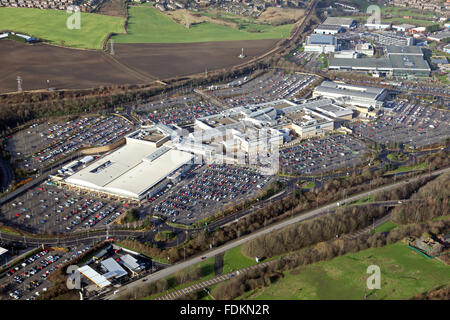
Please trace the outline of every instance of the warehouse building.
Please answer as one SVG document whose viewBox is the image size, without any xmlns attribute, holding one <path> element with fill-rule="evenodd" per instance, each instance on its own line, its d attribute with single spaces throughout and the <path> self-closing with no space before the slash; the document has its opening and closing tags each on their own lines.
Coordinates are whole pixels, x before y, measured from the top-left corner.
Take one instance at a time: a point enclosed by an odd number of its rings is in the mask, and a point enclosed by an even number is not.
<svg viewBox="0 0 450 320">
<path fill-rule="evenodd" d="M 386 89 L 381 88 L 353 85 L 328 81 L 324 81 L 321 85 L 315 88 L 313 92 L 313 97 L 324 97 L 329 98 L 347 105 L 367 107 L 368 108 L 382 107 L 387 93 Z"/>
<path fill-rule="evenodd" d="M 330 25 L 342 27 L 346 29 L 350 29 L 351 28 L 356 27 L 356 20 L 349 18 L 333 17 L 329 17 L 322 23 L 325 25 Z"/>
<path fill-rule="evenodd" d="M 333 104 L 329 104 L 329 105 L 315 107 L 306 108 L 315 114 L 324 118 L 339 119 L 351 120 L 353 115 L 353 110 L 337 105 Z"/>
<path fill-rule="evenodd" d="M 156 147 L 154 142 L 143 139 L 135 139 L 136 133 L 132 133 L 126 139 L 126 145 L 108 154 L 67 178 L 66 177 L 65 183 L 72 186 L 115 196 L 127 198 L 139 201 L 153 194 L 152 189 L 156 188 L 172 173 L 184 165 L 191 162 L 193 158 L 192 154 L 178 150 L 174 150 L 171 146 L 166 146 Z"/>
<path fill-rule="evenodd" d="M 385 51 L 386 55 L 380 58 L 364 58 L 360 59 L 330 58 L 329 61 L 329 70 L 338 70 L 360 72 L 385 75 L 402 76 L 429 76 L 431 69 L 427 62 L 424 58 L 423 53 L 420 47 L 412 46 L 387 46 Z"/>
<path fill-rule="evenodd" d="M 389 22 L 382 22 L 378 23 L 374 22 L 369 22 L 364 25 L 367 29 L 372 30 L 385 30 L 390 29 L 392 24 Z"/>
<path fill-rule="evenodd" d="M 334 131 L 334 121 L 328 120 L 322 118 L 318 118 L 298 123 L 293 123 L 288 127 L 293 130 L 302 138 L 310 138 L 318 136 L 322 136 L 327 133 Z"/>
<path fill-rule="evenodd" d="M 407 32 L 411 29 L 415 28 L 416 27 L 415 25 L 407 24 L 401 24 L 399 25 L 393 25 L 392 28 L 393 30 L 401 32 Z"/>
<path fill-rule="evenodd" d="M 395 46 L 411 46 L 415 44 L 415 40 L 412 36 L 402 35 L 394 32 L 386 31 L 379 31 L 377 32 L 364 32 L 361 34 L 361 38 L 367 41 L 373 42 L 374 44 L 382 46 L 394 45 Z"/>
<path fill-rule="evenodd" d="M 356 45 L 355 48 L 356 53 L 370 57 L 372 57 L 374 54 L 374 47 L 369 43 L 360 43 Z"/>
<path fill-rule="evenodd" d="M 314 29 L 314 33 L 319 34 L 333 35 L 338 33 L 343 32 L 344 28 L 340 26 L 335 25 L 331 25 L 321 24 Z"/>
<path fill-rule="evenodd" d="M 335 52 L 338 48 L 337 41 L 335 37 L 331 35 L 317 34 L 313 34 L 309 36 L 308 35 L 305 44 L 305 51 L 310 52 L 326 53 Z"/>
<path fill-rule="evenodd" d="M 433 41 L 440 42 L 445 39 L 449 39 L 450 37 L 450 31 L 442 31 L 432 35 L 428 35 L 427 39 Z"/>
</svg>

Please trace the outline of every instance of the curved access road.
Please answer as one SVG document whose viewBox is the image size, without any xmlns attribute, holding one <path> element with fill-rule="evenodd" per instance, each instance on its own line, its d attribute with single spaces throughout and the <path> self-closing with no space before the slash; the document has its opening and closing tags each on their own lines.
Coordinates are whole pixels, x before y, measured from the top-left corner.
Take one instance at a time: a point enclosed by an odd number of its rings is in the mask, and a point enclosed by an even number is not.
<svg viewBox="0 0 450 320">
<path fill-rule="evenodd" d="M 280 222 L 266 227 L 216 248 L 182 262 L 176 264 L 138 280 L 127 284 L 122 287 L 114 294 L 107 294 L 102 299 L 112 300 L 125 293 L 130 292 L 144 283 L 142 280 L 147 281 L 153 281 L 161 279 L 186 268 L 194 265 L 202 261 L 202 257 L 212 257 L 225 252 L 256 238 L 261 236 L 283 228 L 287 226 L 325 214 L 334 208 L 338 207 L 338 203 L 343 201 L 340 200 L 291 218 L 286 219 Z M 429 175 L 434 176 L 450 171 L 450 167 L 425 174 L 423 174 L 408 180 L 398 182 L 349 197 L 345 199 L 346 204 L 377 193 L 379 192 L 391 190 L 410 182 L 418 180 Z"/>
</svg>

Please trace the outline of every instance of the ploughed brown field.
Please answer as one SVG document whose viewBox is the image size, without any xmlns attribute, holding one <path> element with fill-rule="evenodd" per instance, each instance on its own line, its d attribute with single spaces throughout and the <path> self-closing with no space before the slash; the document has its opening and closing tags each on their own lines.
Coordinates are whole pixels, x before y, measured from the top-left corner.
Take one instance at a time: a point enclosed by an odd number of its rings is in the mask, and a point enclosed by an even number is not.
<svg viewBox="0 0 450 320">
<path fill-rule="evenodd" d="M 114 44 L 115 58 L 123 64 L 149 76 L 155 77 L 159 79 L 165 79 L 178 76 L 183 76 L 209 71 L 225 68 L 240 64 L 253 57 L 258 56 L 270 50 L 280 40 L 272 39 L 266 40 L 234 41 L 170 44 Z M 241 52 L 241 48 L 244 48 L 245 59 L 238 58 Z"/>
<path fill-rule="evenodd" d="M 57 89 L 80 89 L 117 84 L 135 84 L 145 82 L 99 51 L 79 50 L 59 47 L 43 44 L 35 44 L 31 45 L 10 40 L 0 40 L 0 88 L 1 92 L 17 91 L 17 76 L 22 76 L 22 90 L 32 90 L 47 89 L 46 81 L 50 79 L 50 87 Z"/>
<path fill-rule="evenodd" d="M 262 40 L 173 44 L 114 44 L 114 59 L 107 54 L 99 51 L 70 49 L 43 44 L 28 44 L 7 40 L 0 40 L 0 92 L 11 92 L 17 90 L 17 76 L 22 76 L 22 90 L 38 90 L 47 88 L 46 79 L 50 80 L 50 87 L 57 89 L 80 89 L 111 85 L 151 83 L 153 79 L 164 79 L 204 72 L 206 68 L 210 71 L 239 64 L 250 58 L 264 53 L 273 47 L 277 40 Z M 242 47 L 247 58 L 243 59 L 238 58 Z"/>
</svg>

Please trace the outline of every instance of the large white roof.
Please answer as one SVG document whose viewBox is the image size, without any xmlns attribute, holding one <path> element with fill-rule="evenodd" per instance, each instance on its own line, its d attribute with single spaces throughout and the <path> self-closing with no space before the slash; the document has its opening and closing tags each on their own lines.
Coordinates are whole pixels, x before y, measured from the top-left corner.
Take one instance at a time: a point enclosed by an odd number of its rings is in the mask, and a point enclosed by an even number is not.
<svg viewBox="0 0 450 320">
<path fill-rule="evenodd" d="M 84 275 L 90 280 L 95 283 L 98 287 L 103 288 L 109 286 L 111 283 L 106 278 L 95 271 L 95 270 L 88 266 L 84 266 L 80 268 L 78 268 L 78 271 Z"/>
<path fill-rule="evenodd" d="M 8 252 L 8 250 L 4 248 L 0 247 L 0 256 L 7 252 Z"/>
<path fill-rule="evenodd" d="M 66 179 L 67 183 L 114 194 L 126 197 L 139 198 L 147 191 L 162 180 L 168 175 L 192 159 L 192 155 L 189 153 L 164 147 L 156 148 L 153 144 L 140 141 L 136 142 L 129 138 L 126 145 L 100 159 Z"/>
</svg>

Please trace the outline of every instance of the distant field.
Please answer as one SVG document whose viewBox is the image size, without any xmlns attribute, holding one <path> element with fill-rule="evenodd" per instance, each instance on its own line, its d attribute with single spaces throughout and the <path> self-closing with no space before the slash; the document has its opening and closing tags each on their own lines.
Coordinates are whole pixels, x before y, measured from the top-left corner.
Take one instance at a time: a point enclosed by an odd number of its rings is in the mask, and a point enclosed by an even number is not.
<svg viewBox="0 0 450 320">
<path fill-rule="evenodd" d="M 50 43 L 59 45 L 63 44 L 72 47 L 81 48 L 100 49 L 103 41 L 109 32 L 119 33 L 123 32 L 123 18 L 87 13 L 81 13 L 81 28 L 72 30 L 68 29 L 66 25 L 66 20 L 72 15 L 65 11 L 59 10 L 45 10 L 25 8 L 6 8 L 2 7 L 0 10 L 0 30 L 11 30 L 26 33 L 45 40 Z"/>
<path fill-rule="evenodd" d="M 258 29 L 262 32 L 249 32 L 250 28 L 244 28 L 240 30 L 226 26 L 209 23 L 204 23 L 193 25 L 188 29 L 184 26 L 175 22 L 171 19 L 154 8 L 148 5 L 134 6 L 129 8 L 129 22 L 127 28 L 127 35 L 119 35 L 112 37 L 116 43 L 179 43 L 200 42 L 223 41 L 245 40 L 268 39 L 274 39 L 285 38 L 289 36 L 292 26 L 291 24 L 274 27 L 269 25 L 258 25 Z"/>
<path fill-rule="evenodd" d="M 381 270 L 381 290 L 376 290 L 376 298 L 373 294 L 369 299 L 381 300 L 386 299 L 408 299 L 419 293 L 428 291 L 438 286 L 450 284 L 450 267 L 435 259 L 430 260 L 410 249 L 404 243 L 398 243 L 379 248 L 365 250 L 358 253 L 349 254 L 326 261 L 313 264 L 291 272 L 285 272 L 285 277 L 266 288 L 254 291 L 248 298 L 253 300 L 294 299 L 302 300 L 309 299 L 341 299 L 345 300 L 356 299 L 363 299 L 368 274 L 366 272 L 368 266 L 373 264 L 379 266 Z M 372 293 L 368 290 L 368 294 Z"/>
<path fill-rule="evenodd" d="M 397 18 L 391 18 L 389 19 L 382 19 L 382 21 L 390 22 L 398 24 L 411 24 L 415 25 L 419 27 L 427 27 L 427 26 L 435 24 L 435 23 L 431 21 L 415 19 Z"/>
<path fill-rule="evenodd" d="M 415 16 L 426 17 L 433 17 L 433 13 L 429 11 L 417 10 L 415 10 L 410 8 L 394 7 L 391 6 L 387 7 L 383 7 L 381 10 L 382 14 L 403 15 Z"/>
</svg>

